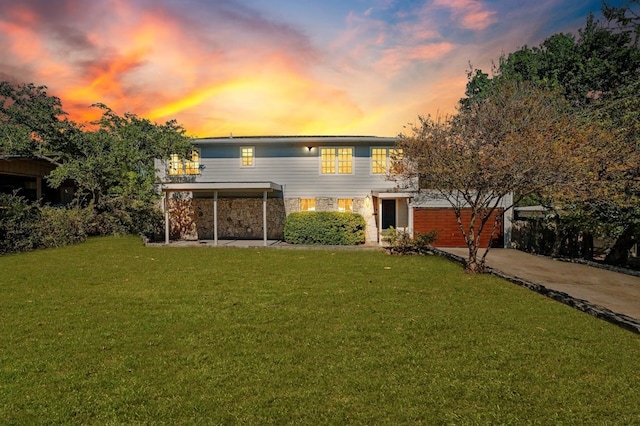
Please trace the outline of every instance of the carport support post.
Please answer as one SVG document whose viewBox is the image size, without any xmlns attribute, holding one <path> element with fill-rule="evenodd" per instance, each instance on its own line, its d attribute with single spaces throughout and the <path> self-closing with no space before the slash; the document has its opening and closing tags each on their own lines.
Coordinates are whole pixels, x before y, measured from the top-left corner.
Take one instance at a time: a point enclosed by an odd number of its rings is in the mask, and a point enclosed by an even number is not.
<svg viewBox="0 0 640 426">
<path fill-rule="evenodd" d="M 169 196 L 169 192 L 165 190 L 165 194 L 163 202 L 164 202 L 165 227 L 165 244 L 169 244 L 170 240 L 170 231 L 169 202 L 168 200 Z"/>
<path fill-rule="evenodd" d="M 214 221 L 213 225 L 214 241 L 214 245 L 218 246 L 218 222 L 217 207 L 218 195 L 218 191 L 214 191 L 213 206 L 213 211 Z"/>
<path fill-rule="evenodd" d="M 263 235 L 264 245 L 266 248 L 267 244 L 267 191 L 263 191 Z"/>
<path fill-rule="evenodd" d="M 382 198 L 378 197 L 377 201 L 378 207 L 378 211 L 377 209 L 378 215 L 377 217 L 378 223 L 377 231 L 378 235 L 378 244 L 382 243 L 381 237 L 382 225 Z"/>
<path fill-rule="evenodd" d="M 36 176 L 36 198 L 37 200 L 41 200 L 42 196 L 42 177 L 38 176 L 37 178 Z"/>
<path fill-rule="evenodd" d="M 411 199 L 407 197 L 406 201 L 408 210 L 408 222 L 409 230 L 411 238 L 414 238 L 413 220 L 413 212 L 414 214 L 413 208 L 411 204 Z"/>
</svg>

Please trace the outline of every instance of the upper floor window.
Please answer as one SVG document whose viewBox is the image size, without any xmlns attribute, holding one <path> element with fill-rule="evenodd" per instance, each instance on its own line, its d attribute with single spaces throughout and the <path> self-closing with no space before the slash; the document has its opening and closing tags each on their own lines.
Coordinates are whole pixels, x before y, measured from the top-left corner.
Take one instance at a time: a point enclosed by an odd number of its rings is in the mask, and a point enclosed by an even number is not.
<svg viewBox="0 0 640 426">
<path fill-rule="evenodd" d="M 353 148 L 350 147 L 346 148 L 341 147 L 339 148 L 320 148 L 321 174 L 353 174 Z"/>
<path fill-rule="evenodd" d="M 240 149 L 241 165 L 243 167 L 254 167 L 255 163 L 255 148 L 253 147 L 241 147 Z"/>
<path fill-rule="evenodd" d="M 387 174 L 393 166 L 395 162 L 400 160 L 402 156 L 402 149 L 390 148 L 371 148 L 371 170 L 373 174 Z"/>
<path fill-rule="evenodd" d="M 190 155 L 186 159 L 180 158 L 178 154 L 171 154 L 169 161 L 169 168 L 168 172 L 170 176 L 193 175 L 197 175 L 200 173 L 199 150 L 193 150 Z"/>
</svg>

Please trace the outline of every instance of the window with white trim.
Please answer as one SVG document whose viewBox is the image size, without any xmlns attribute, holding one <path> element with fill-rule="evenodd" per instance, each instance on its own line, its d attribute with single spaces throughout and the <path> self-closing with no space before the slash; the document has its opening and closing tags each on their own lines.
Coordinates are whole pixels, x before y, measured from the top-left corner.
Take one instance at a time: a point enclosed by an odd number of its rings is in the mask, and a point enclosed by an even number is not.
<svg viewBox="0 0 640 426">
<path fill-rule="evenodd" d="M 171 176 L 196 175 L 200 174 L 200 165 L 199 160 L 200 154 L 198 150 L 193 150 L 190 155 L 186 159 L 182 158 L 177 154 L 171 154 L 169 159 L 168 166 L 169 164 L 168 173 Z"/>
<path fill-rule="evenodd" d="M 240 147 L 241 167 L 255 167 L 255 148 L 253 147 L 246 146 Z"/>
<path fill-rule="evenodd" d="M 321 174 L 353 174 L 353 147 L 345 147 L 331 148 L 325 147 L 320 149 L 320 161 L 321 163 L 320 168 Z"/>
<path fill-rule="evenodd" d="M 388 173 L 395 163 L 401 159 L 403 154 L 402 149 L 383 147 L 385 148 L 371 148 L 371 174 L 384 174 Z"/>
</svg>

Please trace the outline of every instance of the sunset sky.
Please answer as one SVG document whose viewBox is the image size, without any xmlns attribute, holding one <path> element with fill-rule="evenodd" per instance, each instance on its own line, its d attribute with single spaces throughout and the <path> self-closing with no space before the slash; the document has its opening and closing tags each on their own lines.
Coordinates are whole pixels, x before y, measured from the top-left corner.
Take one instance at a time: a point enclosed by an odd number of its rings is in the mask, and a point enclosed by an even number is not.
<svg viewBox="0 0 640 426">
<path fill-rule="evenodd" d="M 488 72 L 496 59 L 525 45 L 534 46 L 556 32 L 574 32 L 584 25 L 589 11 L 599 14 L 602 1 L 596 0 L 267 0 L 0 0 L 0 80 L 47 85 L 51 94 L 59 97 L 70 118 L 83 124 L 96 118 L 97 110 L 89 105 L 102 102 L 121 114 L 128 111 L 161 123 L 175 118 L 192 136 L 263 135 L 361 135 L 394 136 L 419 115 L 451 113 L 464 92 L 469 63 Z M 618 6 L 626 1 L 609 1 Z"/>
</svg>

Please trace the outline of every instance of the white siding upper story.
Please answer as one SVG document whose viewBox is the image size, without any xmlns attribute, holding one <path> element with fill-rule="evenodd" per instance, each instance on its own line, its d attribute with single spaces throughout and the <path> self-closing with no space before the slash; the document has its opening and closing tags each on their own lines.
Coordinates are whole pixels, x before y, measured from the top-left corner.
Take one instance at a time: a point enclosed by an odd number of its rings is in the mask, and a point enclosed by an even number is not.
<svg viewBox="0 0 640 426">
<path fill-rule="evenodd" d="M 298 197 L 303 198 L 326 197 L 350 198 L 370 195 L 372 190 L 381 191 L 392 191 L 396 184 L 387 180 L 385 174 L 373 173 L 371 155 L 372 148 L 394 148 L 395 138 L 371 137 L 264 137 L 242 138 L 216 138 L 194 139 L 194 144 L 199 151 L 200 167 L 200 174 L 194 177 L 194 182 L 272 182 L 283 186 L 283 197 Z M 335 174 L 322 173 L 322 163 L 321 152 L 323 148 L 337 148 L 323 152 L 338 154 L 338 148 L 352 148 L 353 155 L 350 170 L 347 166 L 341 170 L 347 173 L 339 173 L 337 157 Z M 246 158 L 253 154 L 253 159 Z"/>
</svg>

